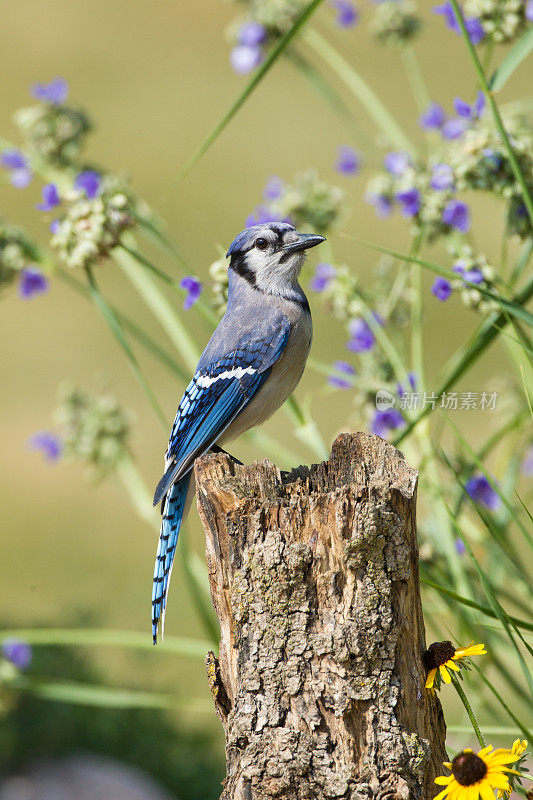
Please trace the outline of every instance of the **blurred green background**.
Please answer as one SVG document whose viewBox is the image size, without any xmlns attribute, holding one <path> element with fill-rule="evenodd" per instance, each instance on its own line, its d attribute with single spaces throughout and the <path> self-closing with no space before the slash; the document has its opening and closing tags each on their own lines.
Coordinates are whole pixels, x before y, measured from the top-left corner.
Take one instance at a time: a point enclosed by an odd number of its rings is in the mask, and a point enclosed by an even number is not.
<svg viewBox="0 0 533 800">
<path fill-rule="evenodd" d="M 352 211 L 344 230 L 362 238 L 401 250 L 408 249 L 408 234 L 404 220 L 379 221 L 363 199 L 366 174 L 349 180 L 333 172 L 337 145 L 350 144 L 363 151 L 366 169 L 378 161 L 374 130 L 363 109 L 355 106 L 355 136 L 287 60 L 282 59 L 192 173 L 176 187 L 171 185 L 180 168 L 239 93 L 246 81 L 232 73 L 224 30 L 237 13 L 235 4 L 213 0 L 197 5 L 179 0 L 62 1 L 20 2 L 3 5 L 0 58 L 3 65 L 0 122 L 5 138 L 18 141 L 11 117 L 14 110 L 29 103 L 30 84 L 62 74 L 70 84 L 70 101 L 87 109 L 96 125 L 86 155 L 89 160 L 131 177 L 134 191 L 161 215 L 196 275 L 207 280 L 209 264 L 218 257 L 217 245 L 227 246 L 261 197 L 262 187 L 270 174 L 290 179 L 296 171 L 315 166 L 322 177 L 345 188 Z M 58 626 L 79 624 L 150 632 L 150 596 L 156 537 L 135 515 L 117 481 L 91 488 L 78 465 L 49 466 L 26 445 L 34 431 L 51 427 L 58 383 L 66 377 L 83 386 L 107 387 L 136 415 L 134 456 L 149 487 L 160 478 L 166 438 L 114 340 L 93 307 L 55 280 L 48 296 L 25 304 L 12 291 L 2 300 L 1 529 L 0 605 L 4 626 Z M 214 738 L 210 746 L 216 773 L 222 754 L 221 730 L 211 704 L 202 664 L 165 653 L 164 647 L 142 656 L 115 649 L 95 649 L 93 661 L 106 682 L 205 699 L 205 710 L 172 712 L 184 731 L 210 730 Z M 418 115 L 397 52 L 373 45 L 363 23 L 351 32 L 337 31 L 331 11 L 324 5 L 313 21 L 355 65 L 414 139 L 423 140 L 416 121 Z M 430 4 L 421 4 L 427 25 L 416 46 L 431 96 L 449 108 L 455 95 L 470 99 L 476 89 L 463 44 L 430 11 Z M 465 338 L 477 320 L 453 298 L 457 310 L 450 325 L 450 309 L 428 298 L 426 324 L 428 388 L 435 370 Z M 327 394 L 324 377 L 308 369 L 297 392 L 301 399 L 313 392 L 313 412 L 328 445 L 337 432 L 347 429 L 353 405 L 349 393 Z M 0 214 L 44 240 L 47 224 L 33 206 L 41 198 L 39 180 L 22 193 L 2 184 Z M 102 290 L 157 336 L 160 330 L 121 273 L 109 262 L 97 269 Z M 476 199 L 473 213 L 475 238 L 489 258 L 498 260 L 503 210 L 493 199 Z M 205 637 L 177 569 L 170 591 L 167 633 Z M 343 327 L 316 312 L 313 356 L 328 362 L 343 355 Z M 142 366 L 171 423 L 182 388 L 147 355 Z M 483 391 L 492 375 L 506 373 L 505 353 L 497 344 L 458 389 Z M 366 282 L 376 256 L 336 236 L 335 253 Z M 468 425 L 470 445 L 475 446 L 496 422 L 494 414 L 470 411 L 453 418 Z M 314 458 L 292 434 L 285 414 L 278 413 L 265 428 L 281 437 L 309 463 Z M 531 84 L 524 68 L 509 83 L 501 100 L 527 94 Z M 195 512 L 184 530 L 192 547 L 203 554 L 202 532 Z M 247 442 L 237 442 L 231 450 L 245 462 L 264 455 Z M 190 324 L 200 344 L 209 335 L 198 316 L 190 316 Z M 176 275 L 174 264 L 157 252 L 158 264 Z M 318 256 L 312 255 L 303 279 L 306 284 Z M 449 263 L 437 248 L 432 260 Z"/>
</svg>

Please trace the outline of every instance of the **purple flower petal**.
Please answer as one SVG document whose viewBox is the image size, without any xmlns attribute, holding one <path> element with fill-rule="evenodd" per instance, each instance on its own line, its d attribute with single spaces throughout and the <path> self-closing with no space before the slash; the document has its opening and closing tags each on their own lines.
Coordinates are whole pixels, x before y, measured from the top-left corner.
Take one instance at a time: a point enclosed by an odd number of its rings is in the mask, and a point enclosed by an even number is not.
<svg viewBox="0 0 533 800">
<path fill-rule="evenodd" d="M 528 448 L 525 455 L 521 468 L 522 473 L 527 476 L 533 476 L 533 443 Z"/>
<path fill-rule="evenodd" d="M 49 103 L 53 105 L 59 105 L 65 102 L 69 92 L 68 84 L 66 80 L 58 76 L 47 84 L 39 83 L 33 85 L 31 91 L 32 95 L 38 100 Z"/>
<path fill-rule="evenodd" d="M 270 201 L 278 199 L 283 193 L 284 188 L 282 180 L 277 176 L 271 176 L 267 181 L 264 188 L 263 193 L 264 199 Z"/>
<path fill-rule="evenodd" d="M 441 134 L 444 139 L 449 140 L 453 140 L 463 135 L 469 126 L 468 121 L 460 117 L 452 117 L 445 122 L 441 129 Z"/>
<path fill-rule="evenodd" d="M 456 551 L 460 556 L 464 555 L 465 551 L 466 551 L 466 547 L 462 539 L 456 537 L 455 544 Z"/>
<path fill-rule="evenodd" d="M 336 163 L 336 170 L 340 173 L 346 175 L 357 175 L 361 165 L 361 159 L 359 154 L 351 146 L 343 145 L 338 148 L 338 157 Z"/>
<path fill-rule="evenodd" d="M 98 195 L 101 185 L 101 178 L 98 172 L 94 170 L 84 170 L 76 176 L 74 183 L 74 188 L 79 191 L 83 191 L 88 199 L 93 199 Z"/>
<path fill-rule="evenodd" d="M 437 277 L 434 282 L 431 289 L 432 294 L 441 302 L 446 301 L 450 296 L 452 292 L 452 286 L 445 278 L 441 277 Z"/>
<path fill-rule="evenodd" d="M 432 188 L 438 191 L 454 190 L 454 173 L 452 167 L 445 163 L 440 163 L 433 167 L 432 175 L 430 184 Z"/>
<path fill-rule="evenodd" d="M 446 114 L 443 108 L 440 104 L 433 102 L 427 108 L 419 118 L 419 124 L 421 128 L 426 130 L 439 129 L 443 126 L 446 120 Z"/>
<path fill-rule="evenodd" d="M 239 45 L 254 48 L 264 43 L 267 35 L 264 26 L 257 22 L 253 21 L 250 21 L 243 24 L 239 30 L 237 38 Z"/>
<path fill-rule="evenodd" d="M 179 286 L 187 292 L 184 302 L 183 307 L 185 311 L 189 310 L 199 298 L 203 290 L 203 285 L 198 279 L 192 276 L 186 276 L 179 281 Z"/>
<path fill-rule="evenodd" d="M 327 377 L 328 383 L 332 388 L 346 390 L 352 388 L 352 384 L 348 381 L 340 376 L 335 375 L 331 375 Z"/>
<path fill-rule="evenodd" d="M 456 112 L 459 116 L 468 119 L 472 119 L 472 112 L 473 114 L 472 106 L 467 103 L 460 98 L 456 97 L 453 104 Z"/>
<path fill-rule="evenodd" d="M 253 47 L 242 45 L 238 45 L 232 49 L 230 56 L 230 62 L 233 69 L 237 74 L 246 74 L 257 68 L 263 59 L 263 54 L 260 47 Z"/>
<path fill-rule="evenodd" d="M 28 267 L 21 270 L 18 286 L 18 292 L 20 297 L 24 299 L 31 299 L 37 296 L 48 293 L 49 288 L 49 284 L 48 280 L 38 268 L 32 267 Z"/>
<path fill-rule="evenodd" d="M 527 21 L 533 22 L 533 0 L 527 0 L 525 10 L 525 17 Z"/>
<path fill-rule="evenodd" d="M 411 161 L 408 153 L 404 152 L 390 152 L 385 155 L 383 163 L 388 172 L 396 176 L 401 176 L 407 170 L 411 163 Z"/>
<path fill-rule="evenodd" d="M 368 192 L 365 195 L 365 201 L 374 207 L 376 215 L 381 218 L 386 218 L 391 215 L 393 207 L 393 200 L 385 195 Z"/>
<path fill-rule="evenodd" d="M 486 103 L 486 99 L 484 94 L 482 91 L 478 91 L 476 99 L 473 105 L 474 115 L 475 113 L 476 118 L 480 118 L 483 114 L 485 109 Z"/>
<path fill-rule="evenodd" d="M 442 216 L 442 220 L 444 224 L 456 229 L 463 233 L 467 233 L 470 229 L 470 215 L 469 208 L 464 202 L 454 199 L 453 199 L 448 202 L 443 211 Z"/>
<path fill-rule="evenodd" d="M 355 375 L 356 371 L 354 367 L 348 362 L 343 360 L 338 360 L 333 363 L 334 369 L 348 375 Z"/>
<path fill-rule="evenodd" d="M 385 438 L 392 431 L 402 427 L 406 424 L 400 412 L 397 409 L 392 408 L 381 411 L 377 409 L 371 424 L 371 432 L 383 438 Z"/>
<path fill-rule="evenodd" d="M 21 151 L 14 149 L 10 149 L 8 150 L 4 150 L 0 155 L 0 165 L 6 169 L 13 170 L 23 169 L 27 167 L 27 160 Z"/>
<path fill-rule="evenodd" d="M 27 642 L 13 638 L 7 638 L 3 640 L 1 650 L 3 657 L 15 665 L 18 669 L 23 670 L 27 669 L 31 663 L 32 659 L 32 648 Z"/>
<path fill-rule="evenodd" d="M 289 224 L 293 224 L 288 217 L 282 218 L 280 214 L 271 210 L 265 206 L 261 205 L 256 207 L 253 213 L 246 218 L 245 227 L 249 227 L 260 224 L 265 224 L 271 222 L 285 222 Z"/>
<path fill-rule="evenodd" d="M 479 474 L 470 478 L 465 485 L 466 492 L 477 504 L 482 505 L 492 511 L 497 510 L 501 505 L 501 499 L 486 477 L 487 476 Z"/>
<path fill-rule="evenodd" d="M 47 431 L 41 431 L 33 435 L 28 442 L 28 446 L 32 449 L 37 450 L 41 450 L 47 460 L 53 462 L 58 460 L 62 454 L 63 446 L 61 439 L 56 435 Z"/>
<path fill-rule="evenodd" d="M 457 18 L 453 7 L 450 0 L 448 0 L 440 6 L 434 6 L 432 10 L 435 13 L 444 16 L 447 27 L 458 35 L 462 34 L 461 26 Z M 463 13 L 466 29 L 472 44 L 477 45 L 485 36 L 484 30 L 478 18 L 474 17 L 465 17 Z"/>
<path fill-rule="evenodd" d="M 60 225 L 60 221 L 59 219 L 55 219 L 50 222 L 49 229 L 51 233 L 55 235 L 59 230 Z"/>
<path fill-rule="evenodd" d="M 419 190 L 415 187 L 410 189 L 397 193 L 396 198 L 400 204 L 401 208 L 401 212 L 404 216 L 411 217 L 415 216 L 419 213 L 421 205 L 421 198 Z"/>
<path fill-rule="evenodd" d="M 350 332 L 351 338 L 346 344 L 346 348 L 354 352 L 365 352 L 371 350 L 375 343 L 375 336 L 365 320 L 361 318 L 356 318 L 351 321 L 350 326 Z"/>
<path fill-rule="evenodd" d="M 54 182 L 46 185 L 42 188 L 42 203 L 36 204 L 36 208 L 44 212 L 48 212 L 60 204 L 61 202 L 58 190 Z"/>
<path fill-rule="evenodd" d="M 355 26 L 357 23 L 359 18 L 358 11 L 354 4 L 346 0 L 331 0 L 329 5 L 337 10 L 336 23 L 340 28 L 349 28 Z"/>
<path fill-rule="evenodd" d="M 332 279 L 335 277 L 336 273 L 335 267 L 329 263 L 323 262 L 316 263 L 315 274 L 310 282 L 310 287 L 313 291 L 320 292 L 324 291 Z"/>
<path fill-rule="evenodd" d="M 27 187 L 31 182 L 33 178 L 33 172 L 28 168 L 23 168 L 11 171 L 10 176 L 10 182 L 13 187 L 19 189 L 23 189 Z"/>
</svg>

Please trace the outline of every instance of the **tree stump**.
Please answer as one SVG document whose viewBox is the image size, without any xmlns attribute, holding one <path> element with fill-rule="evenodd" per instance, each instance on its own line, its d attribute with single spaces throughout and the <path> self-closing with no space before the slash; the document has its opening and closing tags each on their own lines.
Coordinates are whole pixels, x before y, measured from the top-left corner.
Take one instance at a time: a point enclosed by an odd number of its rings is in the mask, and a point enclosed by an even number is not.
<svg viewBox="0 0 533 800">
<path fill-rule="evenodd" d="M 196 462 L 198 508 L 206 533 L 206 553 L 213 604 L 221 624 L 220 658 L 209 652 L 206 661 L 211 690 L 225 731 L 227 774 L 221 800 L 265 800 L 287 798 L 291 800 L 432 798 L 438 790 L 433 781 L 446 759 L 444 720 L 439 700 L 424 689 L 425 671 L 422 662 L 425 640 L 419 588 L 416 531 L 416 472 L 405 463 L 402 453 L 379 438 L 362 433 L 337 437 L 328 462 L 283 473 L 267 460 L 242 467 L 224 454 L 206 456 Z"/>
</svg>

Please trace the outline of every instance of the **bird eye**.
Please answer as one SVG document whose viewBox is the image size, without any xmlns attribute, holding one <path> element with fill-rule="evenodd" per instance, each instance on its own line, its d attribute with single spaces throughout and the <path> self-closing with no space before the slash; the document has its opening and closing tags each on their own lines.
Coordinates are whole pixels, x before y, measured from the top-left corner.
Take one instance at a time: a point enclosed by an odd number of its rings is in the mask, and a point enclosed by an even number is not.
<svg viewBox="0 0 533 800">
<path fill-rule="evenodd" d="M 258 238 L 255 242 L 255 246 L 259 249 L 261 250 L 265 250 L 268 246 L 268 242 L 266 239 L 262 238 Z"/>
</svg>

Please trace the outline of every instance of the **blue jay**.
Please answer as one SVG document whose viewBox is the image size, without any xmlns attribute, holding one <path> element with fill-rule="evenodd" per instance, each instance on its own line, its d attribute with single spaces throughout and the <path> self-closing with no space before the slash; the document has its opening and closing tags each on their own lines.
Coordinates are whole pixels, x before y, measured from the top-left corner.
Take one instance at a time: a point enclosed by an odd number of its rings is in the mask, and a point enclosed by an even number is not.
<svg viewBox="0 0 533 800">
<path fill-rule="evenodd" d="M 154 505 L 161 502 L 162 522 L 154 573 L 152 599 L 152 632 L 155 645 L 160 618 L 163 630 L 165 609 L 173 561 L 181 524 L 195 493 L 193 467 L 195 459 L 268 419 L 286 400 L 300 380 L 312 341 L 312 323 L 308 301 L 298 281 L 306 250 L 323 242 L 325 237 L 312 234 L 300 234 L 289 224 L 279 222 L 252 226 L 239 233 L 229 248 L 229 280 L 227 309 L 202 355 L 195 373 L 180 402 L 172 429 L 165 458 L 165 471 L 155 490 Z"/>
</svg>

